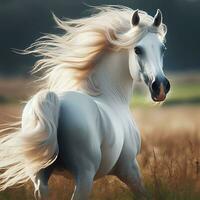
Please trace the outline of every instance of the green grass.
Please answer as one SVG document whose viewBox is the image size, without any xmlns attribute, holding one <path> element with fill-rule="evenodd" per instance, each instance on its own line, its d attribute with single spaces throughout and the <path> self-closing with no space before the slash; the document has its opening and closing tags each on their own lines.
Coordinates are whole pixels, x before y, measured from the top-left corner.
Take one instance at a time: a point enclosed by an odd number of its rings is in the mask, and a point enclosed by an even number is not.
<svg viewBox="0 0 200 200">
<path fill-rule="evenodd" d="M 171 85 L 171 90 L 164 104 L 165 105 L 185 104 L 200 104 L 200 83 L 179 83 L 175 84 L 175 83 Z M 137 91 L 134 94 L 134 95 L 131 102 L 131 106 L 150 106 L 154 105 L 154 104 L 150 97 L 145 96 L 143 92 Z"/>
<path fill-rule="evenodd" d="M 170 99 L 183 99 L 196 98 L 200 98 L 200 83 L 192 83 L 186 84 L 187 83 L 183 84 L 176 84 L 172 87 L 171 96 L 170 94 Z"/>
</svg>

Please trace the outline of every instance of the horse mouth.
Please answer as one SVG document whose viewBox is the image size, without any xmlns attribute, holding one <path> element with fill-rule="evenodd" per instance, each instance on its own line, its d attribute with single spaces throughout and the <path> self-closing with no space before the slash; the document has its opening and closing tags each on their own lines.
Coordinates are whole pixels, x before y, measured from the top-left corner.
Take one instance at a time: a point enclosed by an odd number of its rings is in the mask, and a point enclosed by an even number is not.
<svg viewBox="0 0 200 200">
<path fill-rule="evenodd" d="M 151 88 L 150 92 L 151 90 L 151 96 L 153 101 L 158 102 L 164 101 L 166 98 L 166 94 L 164 88 L 162 83 L 159 89 L 159 94 L 158 91 L 154 92 Z"/>
<path fill-rule="evenodd" d="M 163 96 L 158 95 L 160 96 L 152 96 L 152 100 L 156 102 L 161 102 L 165 100 L 166 99 L 166 95 L 161 95 Z"/>
</svg>

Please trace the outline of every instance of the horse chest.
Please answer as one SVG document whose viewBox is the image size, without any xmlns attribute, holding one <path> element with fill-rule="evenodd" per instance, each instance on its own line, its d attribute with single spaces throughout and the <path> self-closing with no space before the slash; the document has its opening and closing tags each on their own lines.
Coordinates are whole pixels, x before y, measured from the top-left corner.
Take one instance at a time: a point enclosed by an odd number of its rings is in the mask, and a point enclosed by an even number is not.
<svg viewBox="0 0 200 200">
<path fill-rule="evenodd" d="M 125 136 L 130 130 L 129 120 L 126 120 L 126 116 L 127 118 L 129 117 L 122 114 L 123 118 L 119 117 L 120 116 L 115 114 L 117 113 L 110 111 L 112 110 L 107 110 L 107 114 L 103 113 L 101 127 L 102 125 L 101 130 L 103 130 L 103 132 L 102 136 L 103 136 L 101 148 L 102 155 L 100 168 L 99 169 L 98 175 L 101 176 L 109 173 L 109 172 L 114 166 L 117 161 L 118 160 L 122 150 L 125 138 Z"/>
</svg>

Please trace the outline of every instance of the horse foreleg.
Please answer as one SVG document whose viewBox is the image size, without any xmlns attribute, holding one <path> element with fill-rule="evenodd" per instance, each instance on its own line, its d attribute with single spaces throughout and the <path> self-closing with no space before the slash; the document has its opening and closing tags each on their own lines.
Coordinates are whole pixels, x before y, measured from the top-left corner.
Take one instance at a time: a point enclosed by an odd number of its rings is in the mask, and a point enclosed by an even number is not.
<svg viewBox="0 0 200 200">
<path fill-rule="evenodd" d="M 36 200 L 48 200 L 49 198 L 48 199 L 49 194 L 48 185 L 48 181 L 53 171 L 54 167 L 53 165 L 52 165 L 44 169 L 40 170 L 34 179 L 31 180 L 33 181 L 35 188 L 34 195 Z"/>
<path fill-rule="evenodd" d="M 147 199 L 147 195 L 143 182 L 141 178 L 140 170 L 136 158 L 134 161 L 130 161 L 121 165 L 118 167 L 116 172 L 115 175 L 131 189 L 135 196 L 139 198 L 140 199 Z"/>
<path fill-rule="evenodd" d="M 76 184 L 74 192 L 72 197 L 71 200 L 88 200 L 92 189 L 93 181 L 95 173 L 94 174 L 93 170 L 87 170 L 89 171 L 84 171 L 77 174 L 79 175 L 77 175 L 75 180 Z"/>
</svg>

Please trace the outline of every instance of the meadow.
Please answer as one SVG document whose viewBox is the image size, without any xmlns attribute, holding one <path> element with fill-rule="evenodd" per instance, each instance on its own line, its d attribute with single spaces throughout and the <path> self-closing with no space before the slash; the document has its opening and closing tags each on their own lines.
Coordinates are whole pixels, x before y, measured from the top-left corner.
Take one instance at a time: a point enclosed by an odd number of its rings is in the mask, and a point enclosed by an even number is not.
<svg viewBox="0 0 200 200">
<path fill-rule="evenodd" d="M 138 89 L 131 103 L 133 110 L 133 116 L 137 123 L 141 132 L 142 138 L 142 145 L 141 152 L 138 158 L 145 184 L 151 199 L 158 200 L 200 200 L 200 86 L 198 76 L 192 76 L 192 80 L 189 81 L 189 76 L 184 76 L 174 83 L 172 81 L 172 91 L 167 101 L 162 105 L 153 103 L 144 97 L 145 91 Z M 30 86 L 28 80 L 14 80 L 16 81 L 0 80 L 0 124 L 12 119 L 10 116 L 18 116 L 21 112 L 23 107 L 19 100 L 25 100 L 30 93 Z M 108 176 L 95 182 L 91 197 L 92 200 L 129 200 L 134 199 L 134 196 L 128 188 L 116 178 L 111 176 Z M 74 184 L 73 180 L 67 180 L 61 176 L 57 175 L 53 175 L 50 180 L 50 200 L 63 200 L 69 199 L 73 191 Z M 19 188 L 12 188 L 0 193 L 0 200 L 20 200 L 22 199 L 33 200 L 33 188 L 30 182 L 23 187 Z"/>
</svg>

